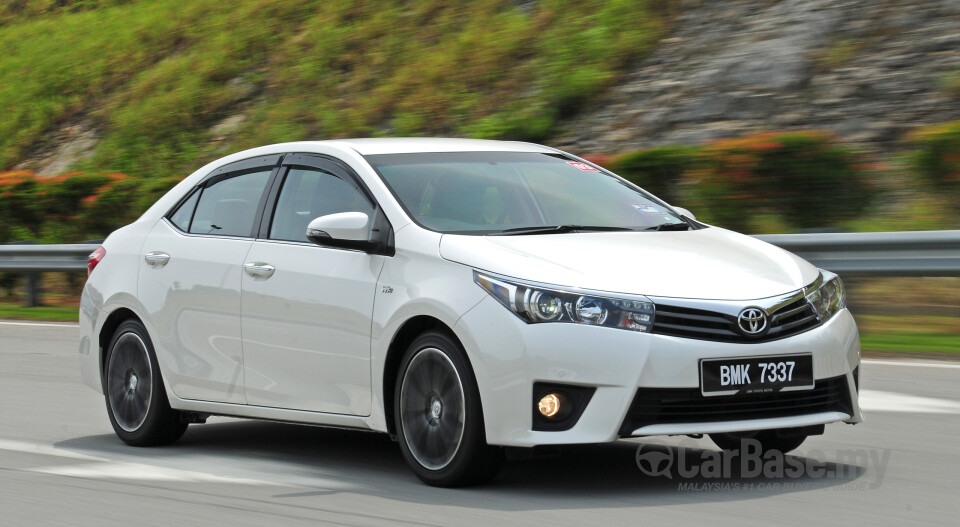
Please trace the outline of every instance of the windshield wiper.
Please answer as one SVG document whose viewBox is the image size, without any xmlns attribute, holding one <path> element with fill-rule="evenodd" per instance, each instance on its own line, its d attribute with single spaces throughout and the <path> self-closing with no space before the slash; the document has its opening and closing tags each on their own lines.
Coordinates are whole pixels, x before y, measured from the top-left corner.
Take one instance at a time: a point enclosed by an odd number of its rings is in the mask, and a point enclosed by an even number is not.
<svg viewBox="0 0 960 527">
<path fill-rule="evenodd" d="M 690 225 L 686 223 L 665 223 L 645 229 L 643 230 L 650 231 L 685 231 L 690 229 Z"/>
<path fill-rule="evenodd" d="M 492 235 L 515 235 L 538 234 L 557 234 L 573 232 L 590 231 L 597 232 L 620 231 L 632 231 L 633 229 L 627 227 L 609 226 L 595 226 L 573 225 L 551 225 L 511 228 L 489 234 Z"/>
</svg>

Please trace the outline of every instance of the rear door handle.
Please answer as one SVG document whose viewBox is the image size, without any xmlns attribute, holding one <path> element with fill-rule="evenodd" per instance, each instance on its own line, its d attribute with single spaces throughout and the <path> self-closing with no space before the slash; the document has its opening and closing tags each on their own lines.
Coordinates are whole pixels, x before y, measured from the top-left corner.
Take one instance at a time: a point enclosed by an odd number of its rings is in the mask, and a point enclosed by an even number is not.
<svg viewBox="0 0 960 527">
<path fill-rule="evenodd" d="M 249 262 L 244 264 L 244 270 L 250 277 L 267 279 L 275 273 L 275 267 L 269 264 L 258 262 Z"/>
<path fill-rule="evenodd" d="M 170 255 L 159 251 L 155 251 L 153 252 L 147 253 L 144 257 L 146 263 L 150 266 L 156 268 L 160 268 L 167 264 L 170 258 Z"/>
</svg>

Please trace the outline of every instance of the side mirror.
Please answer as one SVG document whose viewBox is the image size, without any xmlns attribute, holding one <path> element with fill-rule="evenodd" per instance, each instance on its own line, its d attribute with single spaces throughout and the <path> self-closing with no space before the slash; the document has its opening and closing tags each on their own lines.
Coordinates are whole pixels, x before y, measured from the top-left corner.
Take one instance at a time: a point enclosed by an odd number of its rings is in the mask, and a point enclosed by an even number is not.
<svg viewBox="0 0 960 527">
<path fill-rule="evenodd" d="M 691 220 L 696 220 L 696 217 L 687 209 L 681 207 L 673 206 L 673 209 Z"/>
<path fill-rule="evenodd" d="M 360 212 L 344 212 L 322 216 L 312 220 L 307 227 L 306 233 L 307 239 L 318 245 L 369 251 L 375 249 L 378 244 L 369 239 L 370 230 L 369 225 L 370 219 L 367 214 Z"/>
</svg>

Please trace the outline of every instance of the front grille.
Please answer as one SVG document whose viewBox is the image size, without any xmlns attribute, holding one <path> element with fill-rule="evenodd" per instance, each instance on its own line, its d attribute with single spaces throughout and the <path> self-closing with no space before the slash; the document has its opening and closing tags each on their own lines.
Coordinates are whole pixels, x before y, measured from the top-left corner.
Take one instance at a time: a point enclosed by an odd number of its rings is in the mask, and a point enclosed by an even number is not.
<svg viewBox="0 0 960 527">
<path fill-rule="evenodd" d="M 639 388 L 620 431 L 621 436 L 627 436 L 640 427 L 656 424 L 675 424 L 760 419 L 795 416 L 832 411 L 842 412 L 852 415 L 852 407 L 845 376 L 816 380 L 814 389 L 763 394 L 751 394 L 704 397 L 699 388 Z"/>
<path fill-rule="evenodd" d="M 816 327 L 819 323 L 813 308 L 804 297 L 769 314 L 769 328 L 761 337 L 748 337 L 739 331 L 736 316 L 711 311 L 668 305 L 657 303 L 652 333 L 689 338 L 725 342 L 748 343 L 766 342 L 788 337 Z"/>
</svg>

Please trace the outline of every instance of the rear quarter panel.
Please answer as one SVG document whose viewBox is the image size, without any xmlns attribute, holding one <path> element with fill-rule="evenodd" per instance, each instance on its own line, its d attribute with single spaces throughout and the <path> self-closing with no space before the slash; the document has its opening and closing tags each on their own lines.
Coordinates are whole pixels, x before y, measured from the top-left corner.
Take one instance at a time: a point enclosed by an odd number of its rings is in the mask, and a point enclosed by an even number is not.
<svg viewBox="0 0 960 527">
<path fill-rule="evenodd" d="M 138 315 L 144 322 L 142 305 L 137 299 L 137 284 L 142 245 L 146 235 L 154 222 L 141 220 L 114 231 L 102 244 L 106 251 L 106 255 L 89 277 L 81 294 L 80 323 L 82 334 L 80 348 L 82 377 L 85 383 L 102 393 L 100 377 L 100 367 L 104 351 L 100 345 L 99 336 L 109 315 L 118 309 L 126 308 Z"/>
</svg>

